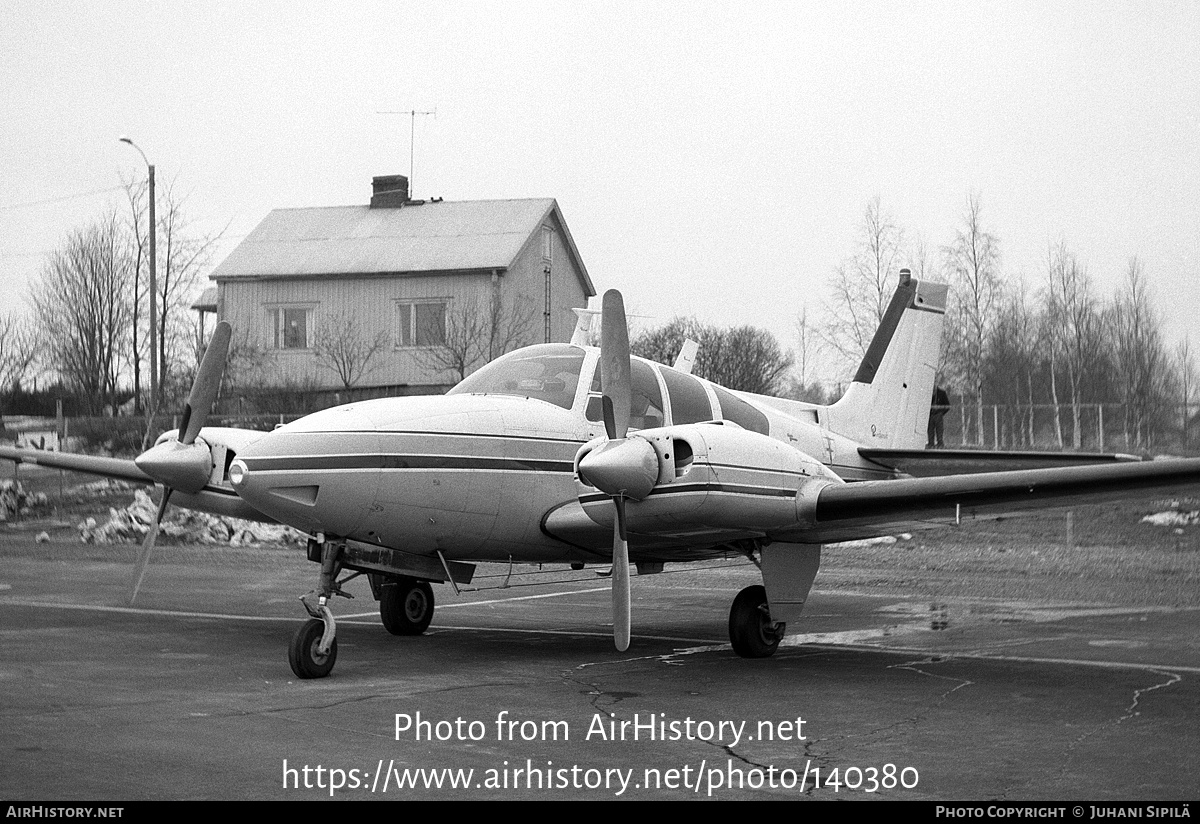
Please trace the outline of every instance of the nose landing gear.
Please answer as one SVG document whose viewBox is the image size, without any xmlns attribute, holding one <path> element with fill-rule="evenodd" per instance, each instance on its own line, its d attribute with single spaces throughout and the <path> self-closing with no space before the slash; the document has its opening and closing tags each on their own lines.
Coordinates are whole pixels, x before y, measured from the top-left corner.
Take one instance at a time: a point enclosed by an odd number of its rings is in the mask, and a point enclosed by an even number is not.
<svg viewBox="0 0 1200 824">
<path fill-rule="evenodd" d="M 308 550 L 310 558 L 320 557 L 321 565 L 317 589 L 302 596 L 300 600 L 311 617 L 295 633 L 289 646 L 288 658 L 293 674 L 302 679 L 321 678 L 329 675 L 337 659 L 336 622 L 327 602 L 334 595 L 353 597 L 342 590 L 336 579 L 340 570 L 344 544 L 325 540 L 321 534 L 309 540 Z"/>
</svg>

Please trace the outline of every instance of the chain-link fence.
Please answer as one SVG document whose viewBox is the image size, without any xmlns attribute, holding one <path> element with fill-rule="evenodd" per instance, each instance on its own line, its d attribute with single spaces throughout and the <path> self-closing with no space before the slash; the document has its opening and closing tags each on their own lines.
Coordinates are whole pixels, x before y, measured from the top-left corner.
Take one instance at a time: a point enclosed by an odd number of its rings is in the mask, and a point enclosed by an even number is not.
<svg viewBox="0 0 1200 824">
<path fill-rule="evenodd" d="M 963 447 L 1005 450 L 1076 450 L 1096 452 L 1109 452 L 1194 454 L 1200 451 L 1200 405 L 1192 404 L 1158 407 L 1151 411 L 1122 404 L 1081 404 L 983 405 L 960 403 L 952 407 L 945 419 L 945 443 L 947 447 Z"/>
</svg>

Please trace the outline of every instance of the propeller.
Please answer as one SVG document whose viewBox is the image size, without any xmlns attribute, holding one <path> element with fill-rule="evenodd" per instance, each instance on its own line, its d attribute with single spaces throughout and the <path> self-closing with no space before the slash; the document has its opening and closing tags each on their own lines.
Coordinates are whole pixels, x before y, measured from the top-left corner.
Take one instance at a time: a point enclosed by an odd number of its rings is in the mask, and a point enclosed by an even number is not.
<svg viewBox="0 0 1200 824">
<path fill-rule="evenodd" d="M 200 492 L 207 482 L 212 470 L 211 452 L 204 443 L 195 443 L 216 398 L 226 362 L 231 336 L 230 323 L 222 321 L 217 324 L 202 360 L 183 412 L 178 438 L 157 444 L 137 457 L 134 462 L 140 469 L 163 486 L 163 492 L 155 519 L 143 543 L 133 577 L 129 602 L 134 603 L 157 539 L 161 523 L 173 490 L 179 489 L 186 493 Z"/>
<path fill-rule="evenodd" d="M 631 411 L 631 365 L 626 316 L 622 296 L 617 290 L 608 290 L 603 297 L 600 362 L 603 417 L 608 440 L 584 456 L 579 463 L 579 474 L 587 483 L 612 497 L 615 509 L 611 579 L 615 649 L 623 652 L 629 648 L 631 628 L 629 560 L 625 502 L 643 500 L 654 487 L 658 474 L 657 456 L 652 446 L 643 438 L 627 437 Z"/>
</svg>

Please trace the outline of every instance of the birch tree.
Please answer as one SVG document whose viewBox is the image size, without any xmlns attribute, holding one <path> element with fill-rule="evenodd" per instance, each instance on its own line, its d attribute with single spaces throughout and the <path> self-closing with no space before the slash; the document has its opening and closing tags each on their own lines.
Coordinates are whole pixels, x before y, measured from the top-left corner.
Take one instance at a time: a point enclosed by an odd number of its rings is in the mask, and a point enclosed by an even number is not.
<svg viewBox="0 0 1200 824">
<path fill-rule="evenodd" d="M 1061 241 L 1057 246 L 1051 247 L 1048 256 L 1047 327 L 1051 345 L 1051 372 L 1056 419 L 1059 415 L 1056 374 L 1065 370 L 1069 391 L 1072 416 L 1072 446 L 1076 449 L 1082 448 L 1081 408 L 1083 403 L 1082 389 L 1088 369 L 1097 362 L 1102 339 L 1102 325 L 1097 302 L 1087 270 Z M 1061 424 L 1057 424 L 1061 446 Z"/>
<path fill-rule="evenodd" d="M 982 220 L 981 196 L 973 192 L 968 198 L 959 227 L 951 244 L 943 248 L 944 267 L 951 280 L 952 296 L 946 323 L 950 327 L 948 354 L 952 369 L 963 386 L 964 394 L 970 396 L 975 406 L 977 443 L 983 444 L 983 407 L 986 359 L 994 325 L 994 311 L 1002 293 L 999 240 L 985 229 Z"/>
<path fill-rule="evenodd" d="M 904 242 L 903 232 L 882 209 L 880 198 L 876 197 L 867 205 L 860 228 L 860 234 L 855 253 L 835 267 L 829 286 L 832 296 L 826 304 L 820 335 L 823 342 L 842 362 L 843 368 L 852 368 L 858 364 L 867 350 L 891 299 L 900 267 Z"/>
</svg>

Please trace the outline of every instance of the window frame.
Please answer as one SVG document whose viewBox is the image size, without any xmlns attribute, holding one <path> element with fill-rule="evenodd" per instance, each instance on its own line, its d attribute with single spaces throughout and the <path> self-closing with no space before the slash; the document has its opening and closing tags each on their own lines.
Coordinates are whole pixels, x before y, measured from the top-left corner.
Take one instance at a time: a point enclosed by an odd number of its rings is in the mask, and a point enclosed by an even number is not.
<svg viewBox="0 0 1200 824">
<path fill-rule="evenodd" d="M 445 345 L 448 331 L 448 320 L 452 300 L 447 297 L 436 297 L 438 298 L 396 299 L 395 323 L 396 335 L 395 349 L 413 350 L 418 349 L 430 349 Z M 439 305 L 443 306 L 442 315 L 441 340 L 430 343 L 421 343 L 418 339 L 420 326 L 417 317 L 417 307 L 423 305 Z M 402 315 L 407 308 L 408 318 L 402 320 Z M 412 342 L 406 344 L 406 338 Z M 408 332 L 406 337 L 406 327 Z"/>
<path fill-rule="evenodd" d="M 280 352 L 306 352 L 312 349 L 315 331 L 313 325 L 318 303 L 279 303 L 269 304 L 265 306 L 271 330 L 271 336 L 268 342 L 268 347 L 271 351 Z M 286 313 L 300 311 L 304 312 L 304 337 L 303 346 L 286 346 Z"/>
</svg>

